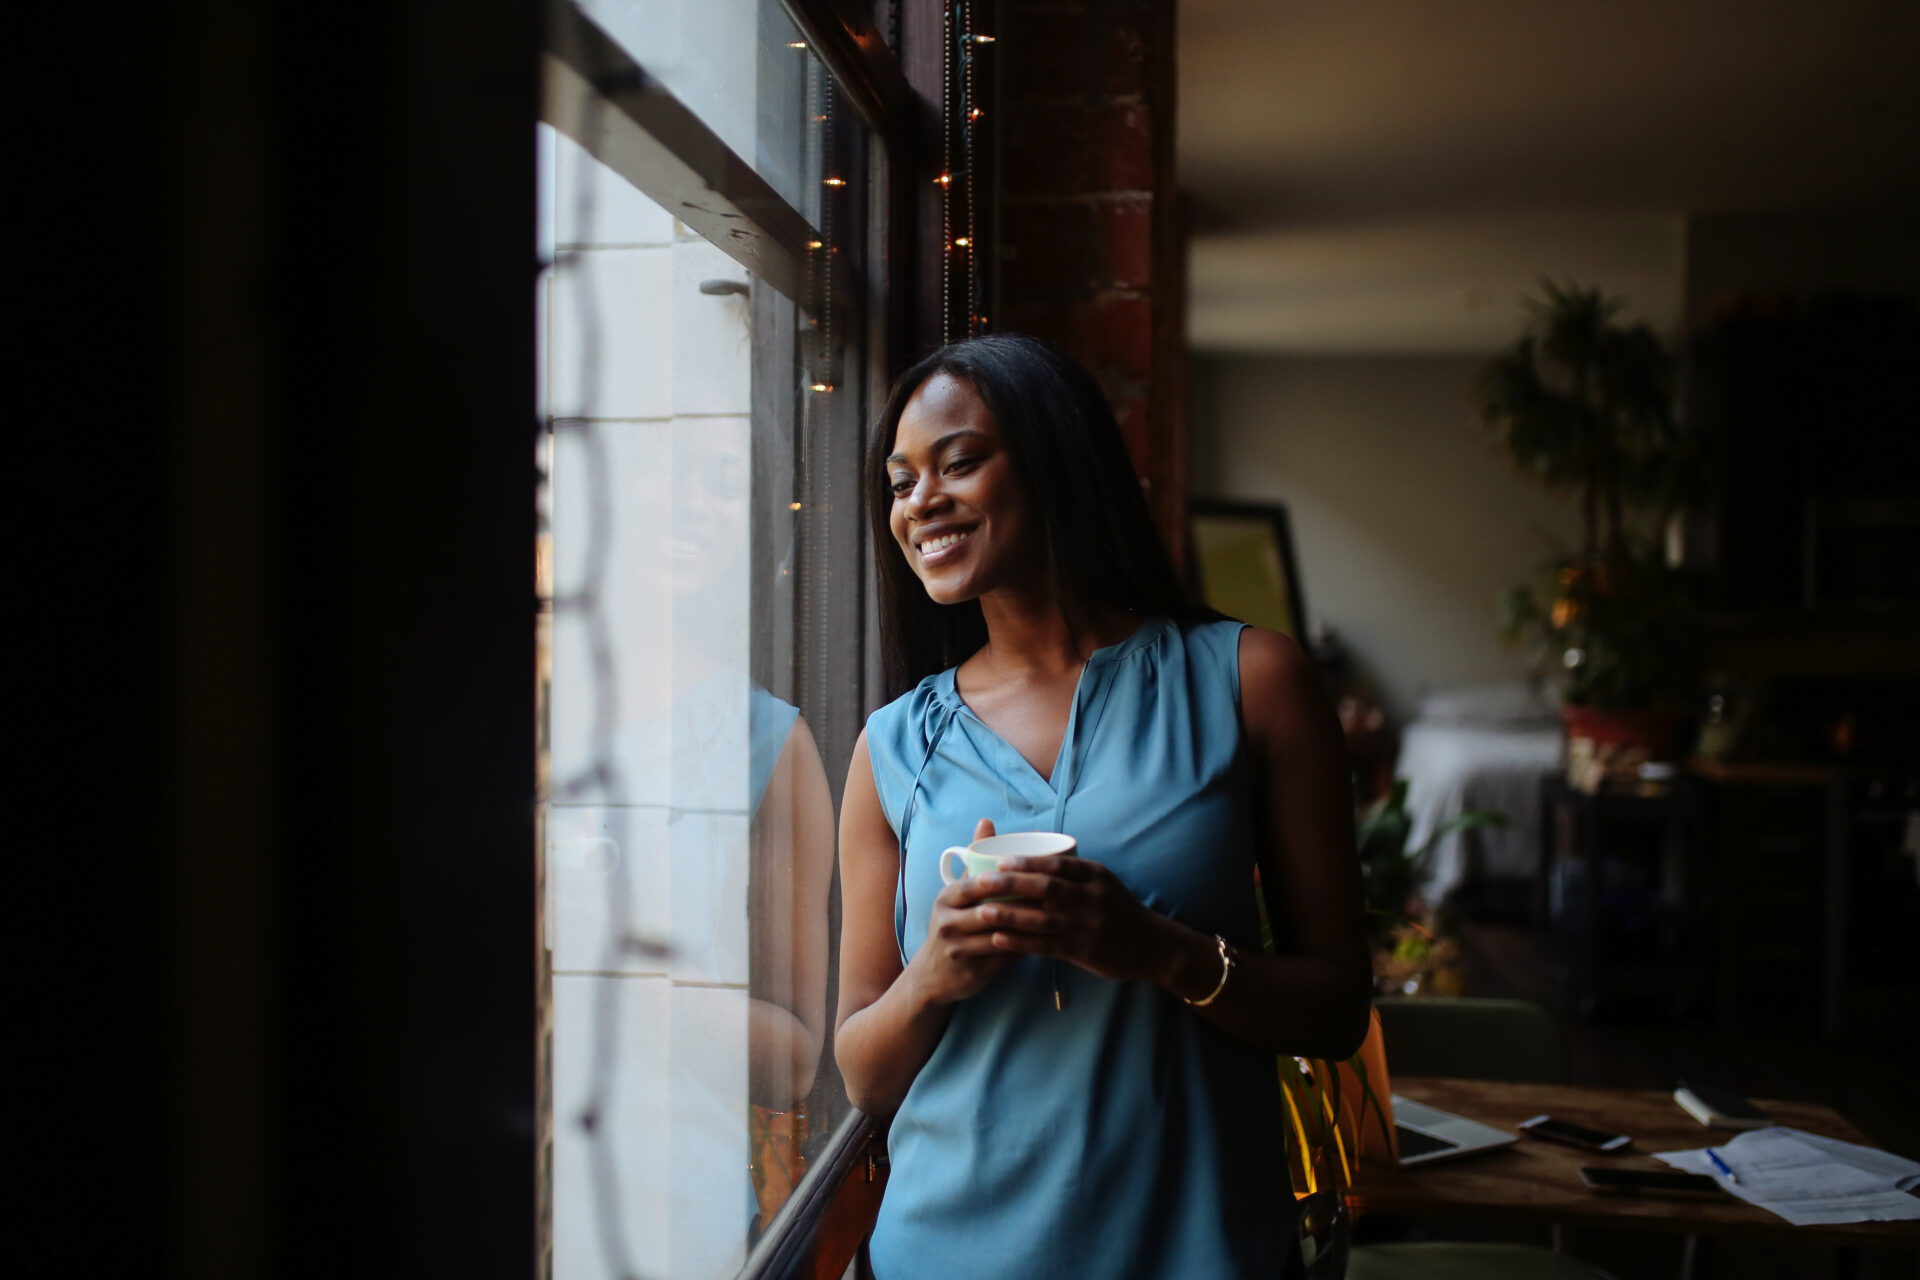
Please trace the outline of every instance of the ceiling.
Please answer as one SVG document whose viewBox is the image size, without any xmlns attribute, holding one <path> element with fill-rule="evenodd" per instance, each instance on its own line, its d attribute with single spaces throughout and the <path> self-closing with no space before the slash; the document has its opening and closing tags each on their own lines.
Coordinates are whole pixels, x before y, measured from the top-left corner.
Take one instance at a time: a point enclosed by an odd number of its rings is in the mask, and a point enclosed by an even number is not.
<svg viewBox="0 0 1920 1280">
<path fill-rule="evenodd" d="M 1179 0 L 1179 166 L 1194 212 L 1190 334 L 1201 351 L 1482 353 L 1510 338 L 1520 317 L 1518 298 L 1544 274 L 1596 284 L 1629 300 L 1630 311 L 1671 330 L 1680 322 L 1687 215 L 1743 212 L 1920 208 L 1920 5 L 1908 0 L 1622 0 L 1580 4 L 1517 0 Z"/>
</svg>

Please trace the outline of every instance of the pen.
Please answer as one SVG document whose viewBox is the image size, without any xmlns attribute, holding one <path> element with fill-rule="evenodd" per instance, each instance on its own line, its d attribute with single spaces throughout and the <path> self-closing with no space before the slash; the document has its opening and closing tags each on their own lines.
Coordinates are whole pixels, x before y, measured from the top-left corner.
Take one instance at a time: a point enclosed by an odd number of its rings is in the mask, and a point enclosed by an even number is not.
<svg viewBox="0 0 1920 1280">
<path fill-rule="evenodd" d="M 1714 1149 L 1708 1147 L 1705 1152 L 1713 1165 L 1726 1177 L 1727 1181 L 1737 1185 L 1739 1180 L 1737 1176 Z"/>
</svg>

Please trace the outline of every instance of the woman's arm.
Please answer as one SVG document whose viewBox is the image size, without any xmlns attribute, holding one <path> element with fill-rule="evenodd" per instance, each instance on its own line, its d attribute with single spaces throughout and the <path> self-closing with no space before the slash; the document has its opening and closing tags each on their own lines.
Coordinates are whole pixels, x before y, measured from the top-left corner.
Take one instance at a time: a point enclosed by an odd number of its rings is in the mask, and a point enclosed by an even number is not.
<svg viewBox="0 0 1920 1280">
<path fill-rule="evenodd" d="M 882 1116 L 896 1109 L 944 1033 L 953 1004 L 987 986 L 1015 957 L 996 950 L 973 905 L 987 893 L 974 878 L 947 885 L 935 901 L 925 941 L 905 968 L 901 966 L 894 930 L 894 904 L 901 849 L 879 803 L 864 732 L 852 752 L 840 823 L 842 915 L 841 958 L 835 1052 L 850 1101 L 862 1111 Z M 982 819 L 974 838 L 992 834 L 992 823 Z"/>
<path fill-rule="evenodd" d="M 827 920 L 833 861 L 833 816 L 825 769 L 804 716 L 793 723 L 751 825 L 753 867 L 749 1095 L 755 1104 L 786 1111 L 809 1093 L 821 1054 L 826 1020 Z"/>
<path fill-rule="evenodd" d="M 1242 724 L 1255 782 L 1257 834 L 1256 861 L 1278 955 L 1236 953 L 1236 967 L 1218 1001 L 1197 1012 L 1242 1037 L 1302 1056 L 1346 1058 L 1359 1048 L 1369 1024 L 1373 969 L 1364 926 L 1364 900 L 1354 833 L 1351 771 L 1343 731 L 1315 664 L 1296 643 L 1279 633 L 1249 627 L 1242 631 L 1240 646 Z M 1170 988 L 1183 995 L 1203 995 L 1219 980 L 1220 960 L 1212 938 L 1201 935 L 1198 948 L 1190 937 L 1181 940 L 1169 972 Z"/>
<path fill-rule="evenodd" d="M 1193 1011 L 1241 1039 L 1302 1056 L 1342 1058 L 1352 1055 L 1366 1035 L 1371 991 L 1371 964 L 1365 938 L 1361 884 L 1353 831 L 1351 784 L 1343 734 L 1311 660 L 1291 641 L 1277 633 L 1246 628 L 1240 642 L 1242 729 L 1252 772 L 1256 815 L 1256 858 L 1279 955 L 1236 950 L 1234 970 L 1215 1000 Z M 1223 965 L 1215 939 L 1146 908 L 1104 866 L 1076 858 L 1009 859 L 1007 873 L 979 878 L 988 894 L 1016 893 L 1041 899 L 1039 908 L 997 902 L 977 908 L 1002 950 L 1058 956 L 1107 977 L 1154 983 L 1186 999 L 1204 999 L 1219 983 Z"/>
</svg>

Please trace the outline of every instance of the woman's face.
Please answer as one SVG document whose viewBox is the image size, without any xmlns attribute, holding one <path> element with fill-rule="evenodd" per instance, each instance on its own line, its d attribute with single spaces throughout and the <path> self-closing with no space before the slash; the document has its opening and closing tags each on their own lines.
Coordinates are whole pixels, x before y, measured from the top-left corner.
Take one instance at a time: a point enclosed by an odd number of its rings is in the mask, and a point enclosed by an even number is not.
<svg viewBox="0 0 1920 1280">
<path fill-rule="evenodd" d="M 911 397 L 899 421 L 886 472 L 892 496 L 890 528 L 908 562 L 935 603 L 948 604 L 974 599 L 998 587 L 1043 582 L 1047 569 L 1039 547 L 1037 516 L 992 414 L 969 384 L 945 373 L 934 375 Z"/>
</svg>

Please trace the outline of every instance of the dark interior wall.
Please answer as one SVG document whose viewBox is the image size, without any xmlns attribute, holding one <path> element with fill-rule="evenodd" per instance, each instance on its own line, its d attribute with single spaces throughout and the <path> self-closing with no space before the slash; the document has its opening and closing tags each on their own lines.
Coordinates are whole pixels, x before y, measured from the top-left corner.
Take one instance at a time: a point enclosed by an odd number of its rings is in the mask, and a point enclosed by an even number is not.
<svg viewBox="0 0 1920 1280">
<path fill-rule="evenodd" d="M 1803 296 L 1841 291 L 1869 295 L 1894 295 L 1920 301 L 1920 210 L 1863 212 L 1765 212 L 1692 216 L 1687 221 L 1686 312 L 1688 328 L 1696 333 L 1712 323 L 1716 307 L 1742 296 L 1779 294 Z"/>
<path fill-rule="evenodd" d="M 533 1267 L 532 503 L 533 143 L 538 7 L 522 0 L 359 2 L 325 6 L 199 1 L 121 13 L 35 5 L 16 34 L 14 190 L 18 359 L 23 367 L 21 529 L 40 586 L 16 631 L 28 816 L 10 899 L 26 908 L 8 940 L 30 1107 L 10 1146 L 8 1190 L 62 1274 L 528 1275 Z"/>
<path fill-rule="evenodd" d="M 162 499 L 150 481 L 166 458 L 148 418 L 168 372 L 154 340 L 163 318 L 158 220 L 126 216 L 121 195 L 152 196 L 165 179 L 159 156 L 144 150 L 124 156 L 111 173 L 87 163 L 112 112 L 68 105 L 71 69 L 82 59 L 100 77 L 145 86 L 137 57 L 158 38 L 155 15 L 128 14 L 123 44 L 96 50 L 78 18 L 36 7 L 13 26 L 7 83 L 9 193 L 33 193 L 6 201 L 9 277 L 5 300 L 12 384 L 8 420 L 17 470 L 8 509 L 16 534 L 15 591 L 40 581 L 33 604 L 10 610 L 6 635 L 14 749 L 8 838 L 10 927 L 2 931 L 10 1064 L 25 1077 L 11 1100 L 0 1192 L 26 1227 L 27 1257 L 51 1256 L 69 1240 L 77 1263 L 135 1256 L 124 1242 L 99 1235 L 100 1205 L 120 1205 L 120 1231 L 149 1241 L 164 1229 L 164 1082 L 144 1065 L 166 1044 L 167 928 L 147 909 L 165 882 L 147 848 L 150 818 L 167 796 L 151 765 L 164 757 L 160 669 Z"/>
<path fill-rule="evenodd" d="M 1898 210 L 1873 212 L 1780 212 L 1695 217 L 1689 220 L 1686 296 L 1690 345 L 1689 416 L 1714 442 L 1708 500 L 1691 523 L 1689 548 L 1714 569 L 1714 603 L 1740 619 L 1733 630 L 1745 636 L 1798 628 L 1801 659 L 1767 658 L 1770 667 L 1914 670 L 1914 660 L 1886 662 L 1878 651 L 1912 642 L 1914 609 L 1834 608 L 1833 593 L 1809 585 L 1815 561 L 1808 549 L 1835 512 L 1861 500 L 1907 500 L 1920 492 L 1920 444 L 1914 428 L 1920 400 L 1920 212 Z"/>
</svg>

